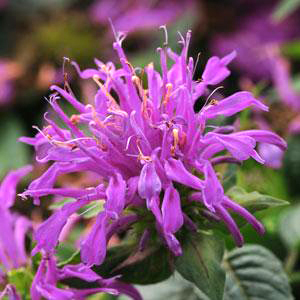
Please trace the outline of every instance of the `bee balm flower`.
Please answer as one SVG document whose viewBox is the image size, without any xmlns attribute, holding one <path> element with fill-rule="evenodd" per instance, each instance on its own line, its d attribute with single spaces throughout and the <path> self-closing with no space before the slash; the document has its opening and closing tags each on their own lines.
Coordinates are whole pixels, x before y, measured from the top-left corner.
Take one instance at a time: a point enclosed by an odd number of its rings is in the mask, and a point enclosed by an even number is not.
<svg viewBox="0 0 300 300">
<path fill-rule="evenodd" d="M 53 86 L 49 102 L 56 114 L 65 124 L 67 128 L 61 128 L 52 120 L 45 116 L 48 125 L 33 138 L 22 138 L 21 140 L 35 147 L 38 161 L 44 163 L 52 161 L 52 164 L 44 174 L 32 182 L 22 196 L 32 196 L 38 204 L 39 198 L 46 195 L 55 195 L 75 198 L 74 202 L 68 203 L 42 224 L 35 234 L 37 245 L 34 252 L 42 249 L 49 252 L 56 246 L 60 232 L 70 216 L 80 208 L 93 201 L 104 201 L 104 210 L 97 216 L 95 224 L 81 246 L 82 261 L 88 265 L 101 264 L 105 257 L 107 244 L 112 234 L 118 230 L 143 219 L 147 213 L 155 217 L 155 226 L 159 234 L 175 255 L 179 255 L 183 252 L 175 235 L 186 221 L 193 228 L 191 221 L 182 204 L 188 198 L 180 192 L 184 190 L 191 194 L 190 201 L 196 205 L 201 205 L 217 218 L 224 221 L 239 246 L 243 244 L 243 238 L 228 209 L 235 211 L 247 220 L 258 232 L 263 233 L 263 226 L 250 213 L 226 196 L 214 169 L 215 163 L 238 162 L 252 158 L 261 163 L 265 163 L 255 150 L 257 142 L 274 144 L 282 149 L 286 149 L 286 143 L 274 133 L 261 130 L 253 130 L 234 132 L 226 127 L 217 127 L 210 132 L 206 122 L 221 115 L 231 116 L 249 107 L 264 110 L 269 109 L 248 92 L 238 92 L 219 101 L 207 99 L 199 113 L 194 111 L 194 105 L 199 96 L 205 100 L 208 89 L 212 86 L 217 85 L 231 73 L 227 66 L 235 56 L 234 52 L 222 58 L 212 57 L 208 62 L 203 72 L 203 81 L 193 81 L 195 67 L 193 58 L 188 58 L 188 48 L 191 36 L 189 31 L 185 38 L 181 37 L 182 49 L 181 54 L 176 54 L 166 45 L 158 50 L 161 63 L 161 75 L 151 62 L 144 70 L 145 78 L 139 77 L 137 70 L 129 63 L 121 45 L 124 37 L 120 36 L 113 45 L 119 56 L 121 67 L 117 69 L 112 62 L 106 63 L 96 60 L 97 68 L 81 71 L 76 63 L 73 63 L 81 78 L 94 80 L 98 87 L 93 104 L 85 105 L 78 101 L 70 89 Z M 63 188 L 55 187 L 56 178 L 63 173 L 92 171 L 100 180 L 102 184 L 85 189 Z M 69 102 L 78 113 L 70 117 L 62 110 L 60 103 L 62 98 Z M 137 214 L 135 207 L 139 207 L 145 213 Z M 149 231 L 141 237 L 144 245 L 144 237 L 149 235 Z M 172 64 L 168 69 L 167 60 L 171 60 Z M 229 154 L 224 157 L 224 151 Z"/>
</svg>

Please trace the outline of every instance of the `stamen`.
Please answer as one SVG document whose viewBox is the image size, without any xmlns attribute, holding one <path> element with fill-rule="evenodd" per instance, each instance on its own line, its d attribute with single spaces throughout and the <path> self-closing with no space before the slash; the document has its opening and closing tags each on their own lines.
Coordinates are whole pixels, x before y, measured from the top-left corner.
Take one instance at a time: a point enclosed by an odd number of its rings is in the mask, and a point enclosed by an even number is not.
<svg viewBox="0 0 300 300">
<path fill-rule="evenodd" d="M 146 92 L 143 87 L 140 78 L 138 76 L 134 75 L 133 77 L 132 75 L 132 80 L 137 87 L 138 88 L 139 94 L 142 99 L 142 113 L 144 117 L 149 118 L 147 107 L 147 101 L 148 101 Z"/>
<path fill-rule="evenodd" d="M 175 155 L 175 151 L 177 146 L 179 142 L 179 130 L 176 128 L 175 127 L 172 131 L 173 136 L 174 140 L 173 146 L 171 146 L 171 155 L 173 156 Z"/>
<path fill-rule="evenodd" d="M 166 86 L 167 91 L 166 92 L 165 96 L 163 100 L 163 104 L 166 106 L 169 100 L 171 95 L 171 91 L 173 87 L 174 86 L 170 83 L 167 83 Z"/>
<path fill-rule="evenodd" d="M 164 31 L 165 37 L 165 41 L 163 45 L 165 47 L 169 46 L 168 45 L 168 32 L 166 26 L 167 25 L 163 25 L 158 28 L 161 29 Z"/>
<path fill-rule="evenodd" d="M 147 162 L 151 162 L 152 160 L 150 156 L 145 156 L 142 152 L 141 148 L 140 147 L 140 142 L 138 139 L 136 142 L 136 145 L 138 149 L 139 154 L 138 156 L 138 160 Z"/>
</svg>

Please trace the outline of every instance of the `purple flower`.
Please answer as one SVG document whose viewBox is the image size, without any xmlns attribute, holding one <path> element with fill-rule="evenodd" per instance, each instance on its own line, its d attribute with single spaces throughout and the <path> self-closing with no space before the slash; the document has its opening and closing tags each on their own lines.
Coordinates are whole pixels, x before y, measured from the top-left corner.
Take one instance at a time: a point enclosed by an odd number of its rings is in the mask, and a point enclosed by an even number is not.
<svg viewBox="0 0 300 300">
<path fill-rule="evenodd" d="M 252 158 L 261 163 L 265 162 L 255 150 L 258 142 L 273 144 L 284 150 L 287 144 L 275 134 L 264 130 L 254 130 L 235 132 L 233 126 L 217 127 L 211 132 L 205 121 L 220 116 L 231 116 L 248 107 L 253 107 L 264 111 L 268 108 L 248 92 L 240 92 L 218 101 L 207 99 L 202 109 L 196 113 L 193 108 L 197 97 L 206 95 L 212 85 L 218 84 L 230 74 L 227 65 L 234 58 L 235 52 L 222 58 L 214 57 L 210 59 L 203 73 L 203 82 L 193 81 L 194 60 L 187 55 L 191 35 L 189 31 L 184 39 L 181 35 L 182 52 L 178 55 L 166 46 L 158 49 L 160 57 L 162 74 L 156 71 L 152 63 L 145 68 L 148 89 L 144 88 L 142 80 L 138 77 L 136 69 L 129 63 L 121 45 L 123 39 L 118 39 L 113 45 L 119 56 L 121 65 L 119 70 L 111 63 L 104 64 L 96 59 L 97 68 L 83 71 L 73 62 L 79 74 L 84 79 L 93 79 L 98 87 L 94 104 L 83 106 L 70 91 L 53 86 L 49 102 L 56 114 L 65 124 L 68 129 L 62 129 L 46 116 L 49 125 L 39 132 L 35 138 L 22 138 L 22 140 L 34 146 L 38 154 L 37 159 L 41 162 L 54 162 L 43 175 L 32 182 L 22 196 L 32 196 L 37 204 L 40 197 L 50 194 L 75 198 L 74 202 L 68 203 L 42 224 L 35 234 L 37 242 L 36 250 L 51 251 L 56 246 L 59 236 L 69 217 L 78 209 L 88 203 L 100 200 L 105 202 L 104 209 L 97 217 L 94 226 L 81 244 L 81 256 L 85 265 L 101 264 L 105 258 L 107 244 L 112 234 L 121 228 L 126 228 L 149 214 L 155 216 L 157 232 L 175 255 L 180 255 L 182 251 L 176 235 L 185 222 L 188 228 L 195 228 L 193 222 L 182 209 L 183 190 L 196 193 L 191 198 L 191 202 L 201 202 L 207 211 L 217 219 L 223 220 L 234 237 L 237 244 L 241 245 L 243 240 L 238 227 L 228 211 L 233 210 L 242 216 L 259 232 L 263 233 L 263 227 L 250 213 L 227 197 L 213 167 L 219 163 L 231 162 L 235 163 Z M 100 186 L 86 189 L 75 189 L 54 187 L 57 177 L 63 173 L 91 171 L 102 182 Z M 61 97 L 66 99 L 78 113 L 69 117 L 60 107 Z M 142 248 L 149 235 L 147 229 L 141 237 Z M 168 59 L 172 62 L 168 69 Z M 131 210 L 138 206 L 140 210 Z M 224 157 L 224 151 L 229 153 Z M 137 215 L 141 209 L 141 215 Z"/>
<path fill-rule="evenodd" d="M 192 0 L 185 1 L 171 0 L 165 0 L 153 2 L 142 0 L 127 0 L 123 1 L 111 0 L 110 1 L 106 0 L 96 0 L 90 8 L 90 15 L 92 20 L 97 23 L 107 24 L 109 19 L 111 19 L 117 31 L 130 32 L 145 29 L 149 29 L 157 27 L 163 24 L 167 24 L 173 21 L 182 15 L 187 11 L 192 11 L 194 1 Z"/>
<path fill-rule="evenodd" d="M 32 300 L 49 299 L 59 299 L 63 300 L 72 299 L 85 299 L 86 296 L 102 292 L 114 295 L 118 295 L 122 293 L 129 295 L 133 299 L 138 300 L 142 299 L 138 291 L 132 286 L 121 282 L 117 280 L 118 277 L 108 279 L 104 279 L 83 264 L 71 265 L 67 265 L 60 269 L 56 266 L 56 262 L 53 254 L 44 252 L 38 269 L 35 275 L 30 291 Z M 57 283 L 61 280 L 75 277 L 85 281 L 95 283 L 98 287 L 87 289 L 78 289 L 57 287 Z"/>
<path fill-rule="evenodd" d="M 211 44 L 212 52 L 221 55 L 233 50 L 236 50 L 238 54 L 234 64 L 245 75 L 255 80 L 271 80 L 282 101 L 294 109 L 299 111 L 300 107 L 300 94 L 296 92 L 292 85 L 289 67 L 288 63 L 280 52 L 280 47 L 285 43 L 297 39 L 299 36 L 298 30 L 299 26 L 299 14 L 294 15 L 281 21 L 276 21 L 272 15 L 275 6 L 271 4 L 262 4 L 259 0 L 256 4 L 252 1 L 248 3 L 251 5 L 251 13 L 238 19 L 235 31 L 228 33 L 217 34 L 213 39 Z M 245 12 L 245 3 L 241 6 Z"/>
<path fill-rule="evenodd" d="M 16 187 L 19 181 L 32 170 L 32 166 L 26 166 L 17 170 L 10 171 L 2 181 L 0 187 L 0 217 L 2 224 L 0 230 L 0 263 L 8 270 L 20 267 L 26 263 L 27 257 L 25 251 L 25 236 L 27 232 L 31 227 L 31 223 L 27 218 L 18 215 L 9 209 L 14 205 L 16 196 Z"/>
</svg>

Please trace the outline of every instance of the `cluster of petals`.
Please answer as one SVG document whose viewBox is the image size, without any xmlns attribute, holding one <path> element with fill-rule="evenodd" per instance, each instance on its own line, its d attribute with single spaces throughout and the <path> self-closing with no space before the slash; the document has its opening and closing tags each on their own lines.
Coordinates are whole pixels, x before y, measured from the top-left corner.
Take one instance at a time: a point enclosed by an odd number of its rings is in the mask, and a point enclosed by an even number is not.
<svg viewBox="0 0 300 300">
<path fill-rule="evenodd" d="M 178 189 L 181 185 L 190 190 L 189 201 L 199 203 L 214 216 L 225 223 L 239 246 L 243 244 L 243 237 L 229 211 L 234 211 L 246 219 L 258 232 L 263 233 L 264 229 L 261 223 L 245 209 L 227 197 L 213 167 L 221 163 L 238 163 L 251 158 L 261 163 L 265 162 L 255 150 L 257 143 L 266 143 L 275 145 L 284 150 L 287 144 L 278 136 L 270 131 L 260 130 L 251 130 L 236 132 L 232 126 L 208 126 L 207 123 L 220 116 L 230 117 L 249 107 L 266 111 L 267 107 L 248 92 L 238 92 L 219 101 L 208 98 L 209 89 L 223 81 L 230 73 L 227 65 L 236 57 L 234 52 L 222 58 L 214 56 L 209 59 L 199 82 L 193 79 L 196 66 L 193 59 L 187 56 L 191 33 L 187 32 L 186 37 L 181 37 L 182 50 L 178 55 L 169 48 L 166 40 L 165 47 L 156 49 L 160 54 L 161 73 L 156 71 L 152 62 L 142 70 L 134 67 L 129 63 L 122 48 L 123 36 L 119 35 L 113 46 L 119 56 L 121 67 L 117 69 L 111 61 L 106 64 L 96 59 L 97 68 L 81 71 L 77 64 L 73 63 L 81 78 L 94 80 L 99 87 L 93 103 L 86 105 L 78 101 L 67 84 L 64 88 L 53 86 L 49 102 L 52 108 L 65 125 L 62 129 L 46 113 L 45 118 L 47 125 L 33 138 L 24 137 L 20 140 L 35 147 L 37 161 L 41 163 L 53 162 L 43 175 L 33 181 L 22 195 L 24 197 L 31 196 L 38 205 L 42 196 L 51 195 L 74 198 L 74 201 L 66 204 L 42 224 L 35 233 L 37 244 L 34 253 L 41 250 L 51 252 L 58 243 L 59 236 L 69 217 L 78 210 L 91 202 L 104 201 L 104 209 L 98 215 L 92 228 L 81 244 L 81 256 L 83 263 L 89 266 L 101 264 L 105 258 L 108 241 L 115 231 L 139 221 L 139 217 L 125 208 L 136 207 L 143 207 L 154 215 L 158 233 L 174 255 L 182 255 L 181 246 L 175 235 L 186 222 L 190 223 L 190 218 L 182 210 L 183 197 Z M 92 171 L 101 182 L 98 186 L 83 188 L 56 187 L 57 176 L 68 173 Z M 68 101 L 78 113 L 69 117 L 60 106 L 62 99 Z M 194 106 L 197 100 L 203 101 L 203 108 L 195 113 Z"/>
</svg>

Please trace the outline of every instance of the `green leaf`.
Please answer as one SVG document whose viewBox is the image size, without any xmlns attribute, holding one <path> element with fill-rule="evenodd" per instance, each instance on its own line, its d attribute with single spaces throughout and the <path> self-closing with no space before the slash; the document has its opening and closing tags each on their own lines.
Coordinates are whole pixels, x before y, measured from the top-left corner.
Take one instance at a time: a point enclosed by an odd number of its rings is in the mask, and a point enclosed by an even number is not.
<svg viewBox="0 0 300 300">
<path fill-rule="evenodd" d="M 290 203 L 288 202 L 268 195 L 260 194 L 260 193 L 256 191 L 248 193 L 242 188 L 237 186 L 233 186 L 228 192 L 227 190 L 227 195 L 233 200 L 241 205 L 251 212 L 253 212 L 263 210 L 268 208 L 280 206 L 287 205 Z"/>
<path fill-rule="evenodd" d="M 107 257 L 102 265 L 93 267 L 94 271 L 104 277 L 111 277 L 120 274 L 122 275 L 122 281 L 135 284 L 151 284 L 160 282 L 170 277 L 173 272 L 172 259 L 169 251 L 163 246 L 148 248 L 141 252 L 136 250 L 134 245 L 122 245 L 113 247 L 108 250 Z"/>
<path fill-rule="evenodd" d="M 142 296 L 143 300 L 164 300 L 168 299 L 175 300 L 200 300 L 195 291 L 198 288 L 193 284 L 186 280 L 176 271 L 173 276 L 166 280 L 162 282 L 155 284 L 146 285 L 140 286 L 135 286 Z M 122 300 L 127 300 L 132 299 L 127 296 L 122 295 L 117 299 Z"/>
<path fill-rule="evenodd" d="M 274 12 L 273 15 L 274 20 L 279 21 L 281 21 L 288 16 L 297 9 L 300 5 L 300 0 L 281 0 Z"/>
<path fill-rule="evenodd" d="M 288 300 L 293 299 L 287 277 L 283 270 L 281 263 L 270 251 L 263 247 L 258 245 L 247 245 L 241 248 L 236 249 L 227 254 L 224 260 L 224 267 L 226 271 L 226 282 L 225 287 L 224 300 L 246 300 L 253 299 L 276 300 Z"/>
<path fill-rule="evenodd" d="M 279 228 L 279 234 L 282 240 L 285 244 L 287 247 L 292 248 L 299 246 L 300 246 L 300 206 L 299 204 L 291 207 L 283 213 L 280 223 Z"/>
<path fill-rule="evenodd" d="M 8 272 L 7 274 L 8 278 L 8 282 L 16 287 L 17 291 L 22 295 L 22 299 L 30 300 L 30 289 L 33 278 L 33 276 L 31 272 L 27 269 L 23 268 L 18 268 L 20 269 L 14 269 Z"/>
<path fill-rule="evenodd" d="M 185 279 L 195 284 L 199 289 L 198 293 L 201 299 L 214 300 L 223 300 L 223 295 L 225 278 L 225 274 L 221 266 L 224 250 L 224 241 L 217 236 L 211 233 L 202 233 L 189 233 L 185 235 L 181 243 L 183 250 L 183 255 L 178 257 L 175 262 L 175 268 Z"/>
</svg>

